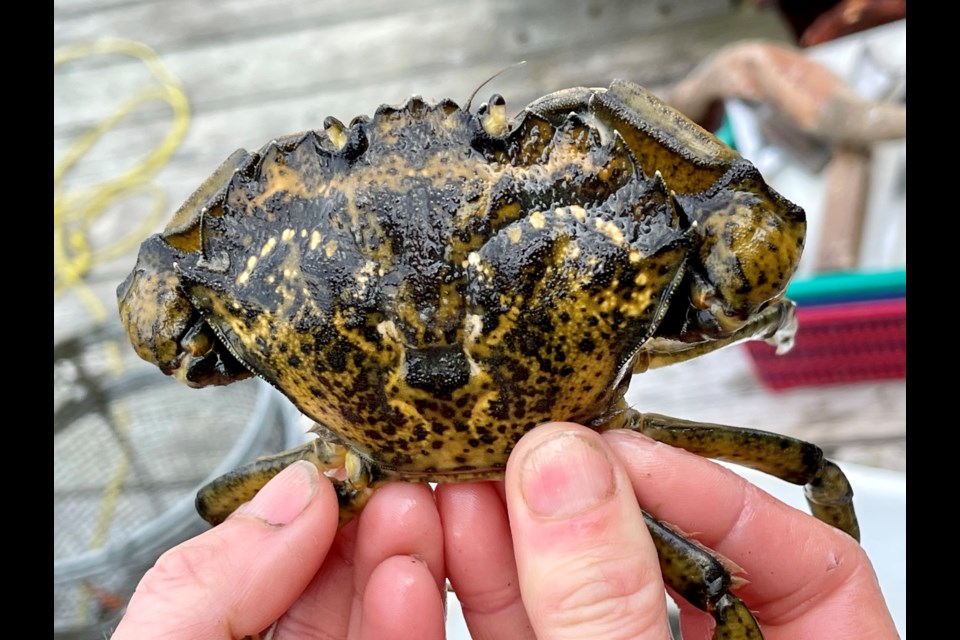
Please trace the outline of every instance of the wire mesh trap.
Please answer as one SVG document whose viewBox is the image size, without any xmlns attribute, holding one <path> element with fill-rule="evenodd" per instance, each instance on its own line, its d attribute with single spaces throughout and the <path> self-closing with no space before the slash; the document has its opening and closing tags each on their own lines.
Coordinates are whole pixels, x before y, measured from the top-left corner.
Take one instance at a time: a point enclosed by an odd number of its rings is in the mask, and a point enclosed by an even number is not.
<svg viewBox="0 0 960 640">
<path fill-rule="evenodd" d="M 96 331 L 55 344 L 54 365 L 54 638 L 103 638 L 113 629 L 142 575 L 166 549 L 208 527 L 194 511 L 194 493 L 205 481 L 255 457 L 287 448 L 300 429 L 285 402 L 269 385 L 254 382 L 198 391 L 162 377 L 154 367 L 138 362 L 129 349 L 121 350 L 112 336 Z"/>
</svg>

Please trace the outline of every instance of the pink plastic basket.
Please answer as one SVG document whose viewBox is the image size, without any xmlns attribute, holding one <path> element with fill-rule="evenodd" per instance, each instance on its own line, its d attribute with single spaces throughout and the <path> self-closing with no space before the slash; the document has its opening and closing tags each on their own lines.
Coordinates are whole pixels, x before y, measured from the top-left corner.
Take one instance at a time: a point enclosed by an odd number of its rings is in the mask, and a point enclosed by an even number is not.
<svg viewBox="0 0 960 640">
<path fill-rule="evenodd" d="M 797 311 L 799 326 L 794 348 L 784 356 L 777 356 L 774 347 L 762 342 L 750 342 L 745 344 L 753 361 L 758 377 L 766 387 L 773 389 L 906 377 L 906 298 L 889 299 L 824 305 L 799 306 Z"/>
</svg>

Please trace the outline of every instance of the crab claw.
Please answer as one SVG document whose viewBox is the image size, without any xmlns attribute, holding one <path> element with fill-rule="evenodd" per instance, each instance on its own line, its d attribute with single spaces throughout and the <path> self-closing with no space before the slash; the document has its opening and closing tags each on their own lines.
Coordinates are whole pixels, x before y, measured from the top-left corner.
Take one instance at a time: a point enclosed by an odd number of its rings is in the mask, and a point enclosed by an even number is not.
<svg viewBox="0 0 960 640">
<path fill-rule="evenodd" d="M 802 250 L 806 227 L 804 212 L 765 184 L 755 168 L 744 165 L 727 173 L 726 182 L 707 195 L 679 196 L 676 201 L 696 223 L 694 230 L 699 237 L 699 249 L 691 263 L 690 305 L 685 330 L 692 340 L 721 338 L 732 335 L 758 313 L 774 305 L 783 298 L 788 283 L 796 270 Z"/>
<path fill-rule="evenodd" d="M 251 376 L 251 372 L 233 356 L 199 314 L 181 287 L 180 279 L 175 269 L 179 252 L 164 241 L 158 234 L 143 242 L 136 266 L 116 290 L 121 321 L 136 352 L 141 358 L 156 365 L 167 375 L 171 375 L 192 387 L 227 384 Z"/>
</svg>

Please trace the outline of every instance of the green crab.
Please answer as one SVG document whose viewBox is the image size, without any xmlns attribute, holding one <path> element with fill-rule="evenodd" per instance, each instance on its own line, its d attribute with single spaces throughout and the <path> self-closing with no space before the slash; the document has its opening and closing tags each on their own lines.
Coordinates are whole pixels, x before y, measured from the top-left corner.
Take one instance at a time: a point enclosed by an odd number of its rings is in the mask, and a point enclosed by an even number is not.
<svg viewBox="0 0 960 640">
<path fill-rule="evenodd" d="M 472 112 L 447 99 L 431 105 L 414 96 L 400 107 L 379 106 L 372 118 L 356 117 L 348 126 L 328 117 L 322 129 L 278 138 L 257 152 L 236 151 L 183 205 L 163 232 L 145 240 L 133 273 L 117 288 L 121 317 L 137 354 L 190 385 L 226 384 L 255 374 L 270 382 L 316 423 L 316 440 L 222 476 L 200 490 L 196 504 L 203 518 L 218 524 L 292 460 L 309 459 L 336 484 L 343 523 L 357 514 L 377 487 L 391 481 L 451 482 L 501 478 L 510 451 L 525 432 L 546 421 L 574 421 L 599 430 L 626 428 L 712 458 L 736 461 L 804 486 L 815 516 L 858 537 L 850 486 L 840 470 L 814 445 L 775 434 L 640 413 L 623 401 L 632 374 L 693 358 L 741 341 L 758 338 L 789 349 L 795 330 L 794 304 L 783 297 L 805 243 L 805 213 L 769 187 L 752 164 L 641 87 L 618 80 L 605 89 L 574 88 L 547 95 L 510 118 L 499 95 Z M 647 515 L 668 584 L 717 619 L 717 637 L 760 638 L 755 619 L 731 589 L 731 575 L 710 552 Z"/>
</svg>

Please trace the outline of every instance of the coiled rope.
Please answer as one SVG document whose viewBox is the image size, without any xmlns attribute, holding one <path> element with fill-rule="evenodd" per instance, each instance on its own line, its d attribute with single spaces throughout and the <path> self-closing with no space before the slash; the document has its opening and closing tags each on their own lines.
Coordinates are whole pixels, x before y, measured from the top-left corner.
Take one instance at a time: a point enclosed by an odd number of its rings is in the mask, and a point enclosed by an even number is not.
<svg viewBox="0 0 960 640">
<path fill-rule="evenodd" d="M 125 100 L 109 115 L 79 137 L 54 166 L 54 301 L 71 290 L 77 294 L 96 323 L 104 323 L 108 317 L 107 308 L 84 279 L 96 265 L 128 253 L 157 225 L 166 208 L 166 194 L 150 180 L 166 163 L 183 140 L 190 121 L 189 103 L 182 84 L 167 68 L 152 49 L 140 42 L 110 38 L 75 44 L 54 50 L 54 70 L 69 62 L 96 56 L 112 55 L 127 56 L 139 61 L 149 70 L 155 82 Z M 166 103 L 172 111 L 170 126 L 163 140 L 145 156 L 124 172 L 88 187 L 67 189 L 64 177 L 78 165 L 98 141 L 125 118 L 152 101 Z M 99 548 L 105 543 L 124 480 L 129 472 L 133 450 L 129 439 L 130 417 L 123 402 L 112 405 L 112 429 L 123 452 L 104 487 L 96 524 L 90 542 L 90 548 Z M 146 194 L 153 201 L 149 213 L 104 247 L 94 247 L 91 238 L 91 228 L 120 199 Z M 114 608 L 97 595 L 104 590 L 88 583 L 78 605 L 78 618 L 83 621 L 88 617 L 90 596 L 96 597 L 101 607 Z M 119 375 L 123 369 L 119 345 L 113 340 L 104 344 L 109 368 L 114 375 Z"/>
</svg>

